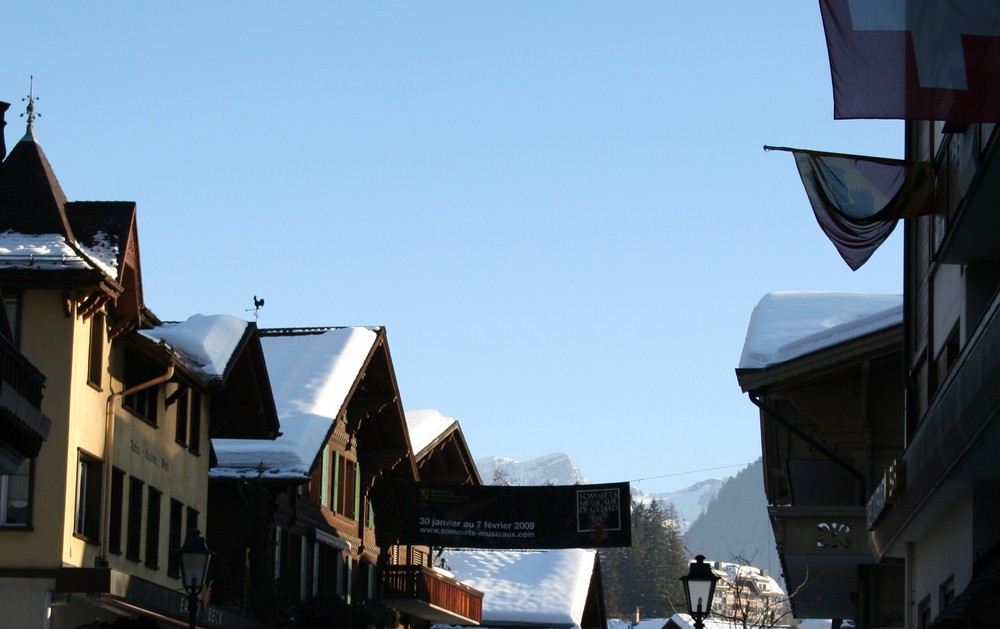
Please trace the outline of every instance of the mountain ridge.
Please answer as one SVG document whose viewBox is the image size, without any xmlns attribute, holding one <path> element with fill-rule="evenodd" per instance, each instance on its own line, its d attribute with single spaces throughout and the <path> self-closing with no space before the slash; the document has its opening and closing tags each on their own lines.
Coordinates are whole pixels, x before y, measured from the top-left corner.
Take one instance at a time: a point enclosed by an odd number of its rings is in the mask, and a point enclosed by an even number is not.
<svg viewBox="0 0 1000 629">
<path fill-rule="evenodd" d="M 679 524 L 690 554 L 701 554 L 719 561 L 742 561 L 773 574 L 779 579 L 780 569 L 763 486 L 762 460 L 758 459 L 732 476 L 703 479 L 677 491 L 648 493 L 632 485 L 632 499 L 647 503 L 657 499 L 661 506 L 673 505 L 678 515 Z M 589 484 L 588 479 L 566 453 L 554 452 L 524 461 L 504 456 L 492 456 L 476 459 L 476 464 L 485 483 L 515 485 L 564 485 Z"/>
</svg>

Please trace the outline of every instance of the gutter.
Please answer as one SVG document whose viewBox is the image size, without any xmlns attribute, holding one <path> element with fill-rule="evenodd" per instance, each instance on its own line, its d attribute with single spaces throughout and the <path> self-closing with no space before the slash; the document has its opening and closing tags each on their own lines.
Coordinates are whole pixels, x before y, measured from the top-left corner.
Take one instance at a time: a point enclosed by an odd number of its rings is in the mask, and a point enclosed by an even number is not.
<svg viewBox="0 0 1000 629">
<path fill-rule="evenodd" d="M 111 510 L 110 500 L 112 477 L 112 458 L 114 442 L 114 407 L 117 400 L 132 394 L 169 381 L 173 377 L 175 367 L 173 355 L 169 355 L 165 373 L 148 381 L 116 393 L 112 393 L 107 397 L 106 412 L 105 441 L 104 448 L 105 457 L 104 466 L 104 488 L 103 493 L 104 503 L 101 542 L 100 547 L 101 551 L 98 560 L 98 565 L 104 567 L 108 566 L 108 552 Z"/>
</svg>

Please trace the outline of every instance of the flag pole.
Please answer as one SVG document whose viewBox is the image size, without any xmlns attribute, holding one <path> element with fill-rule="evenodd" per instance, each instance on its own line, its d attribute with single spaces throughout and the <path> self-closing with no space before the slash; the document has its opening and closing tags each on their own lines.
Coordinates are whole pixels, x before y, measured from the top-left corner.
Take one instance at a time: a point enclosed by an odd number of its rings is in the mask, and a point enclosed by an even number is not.
<svg viewBox="0 0 1000 629">
<path fill-rule="evenodd" d="M 869 161 L 890 164 L 897 164 L 911 166 L 916 162 L 895 158 L 882 157 L 853 154 L 821 151 L 808 149 L 801 149 L 767 145 L 763 145 L 764 152 L 779 151 L 807 154 L 822 157 L 829 157 Z"/>
</svg>

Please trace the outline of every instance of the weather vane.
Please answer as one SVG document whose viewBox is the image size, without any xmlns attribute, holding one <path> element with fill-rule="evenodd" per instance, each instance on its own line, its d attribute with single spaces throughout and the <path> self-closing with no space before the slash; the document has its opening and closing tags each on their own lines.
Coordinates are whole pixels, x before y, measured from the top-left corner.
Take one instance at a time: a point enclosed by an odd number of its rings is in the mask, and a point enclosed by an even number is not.
<svg viewBox="0 0 1000 629">
<path fill-rule="evenodd" d="M 250 313 L 251 309 L 254 313 L 255 320 L 259 320 L 259 313 L 260 309 L 264 306 L 265 302 L 264 298 L 258 298 L 255 294 L 253 298 L 254 308 L 245 310 Z"/>
<path fill-rule="evenodd" d="M 25 113 L 20 114 L 21 117 L 27 117 L 27 124 L 29 131 L 33 129 L 33 123 L 36 117 L 41 117 L 41 113 L 36 113 L 34 105 L 40 98 L 33 96 L 33 75 L 30 75 L 29 94 L 21 101 L 27 101 L 28 103 Z"/>
</svg>

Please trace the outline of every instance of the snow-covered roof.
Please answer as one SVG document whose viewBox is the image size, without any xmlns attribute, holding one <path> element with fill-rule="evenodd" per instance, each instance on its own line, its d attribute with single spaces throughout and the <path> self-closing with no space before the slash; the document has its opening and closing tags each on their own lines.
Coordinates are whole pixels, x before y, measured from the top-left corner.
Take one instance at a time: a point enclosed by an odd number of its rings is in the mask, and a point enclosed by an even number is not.
<svg viewBox="0 0 1000 629">
<path fill-rule="evenodd" d="M 412 449 L 415 455 L 419 453 L 452 426 L 457 423 L 456 419 L 443 416 L 439 411 L 430 409 L 405 410 L 405 416 Z"/>
<path fill-rule="evenodd" d="M 179 352 L 187 361 L 189 366 L 199 370 L 209 377 L 222 378 L 249 324 L 241 319 L 226 315 L 214 315 L 208 316 L 197 314 L 182 323 L 167 323 L 139 333 L 157 343 L 162 342 Z"/>
<path fill-rule="evenodd" d="M 560 549 L 543 551 L 447 550 L 444 555 L 448 568 L 460 581 L 484 593 L 481 627 L 500 627 L 516 625 L 522 627 L 580 627 L 595 564 L 596 549 Z"/>
<path fill-rule="evenodd" d="M 117 259 L 118 249 L 117 244 L 111 242 L 106 234 L 102 234 L 96 246 L 89 248 L 77 242 L 78 251 L 69 245 L 64 237 L 58 234 L 44 234 L 40 235 L 24 234 L 8 230 L 0 234 L 0 267 L 40 270 L 99 269 L 113 278 L 117 278 Z"/>
<path fill-rule="evenodd" d="M 739 369 L 761 369 L 776 365 L 843 342 L 902 323 L 902 295 L 865 293 L 792 291 L 769 293 L 762 298 L 753 311 L 739 365 Z"/>
<path fill-rule="evenodd" d="M 212 478 L 236 478 L 256 474 L 258 467 L 263 469 L 265 478 L 303 479 L 308 478 L 312 464 L 323 445 L 347 398 L 377 338 L 376 331 L 362 327 L 348 327 L 328 330 L 318 334 L 262 335 L 261 340 L 274 399 L 283 434 L 273 441 L 233 439 L 214 439 L 213 443 L 219 464 L 209 472 Z"/>
</svg>

